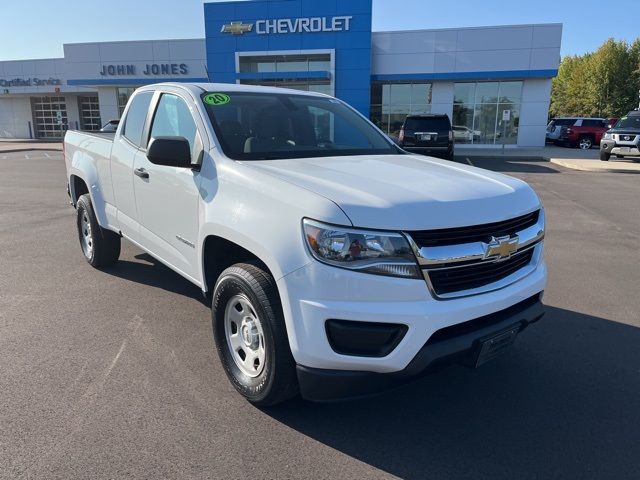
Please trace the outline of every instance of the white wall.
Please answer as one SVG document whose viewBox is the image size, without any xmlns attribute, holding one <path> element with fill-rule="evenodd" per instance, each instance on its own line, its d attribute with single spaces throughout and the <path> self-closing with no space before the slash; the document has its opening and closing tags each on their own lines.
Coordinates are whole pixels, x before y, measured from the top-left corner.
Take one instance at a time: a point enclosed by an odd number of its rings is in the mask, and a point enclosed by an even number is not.
<svg viewBox="0 0 640 480">
<path fill-rule="evenodd" d="M 451 120 L 453 117 L 454 83 L 453 82 L 434 82 L 432 85 L 432 98 L 431 113 L 447 114 Z"/>
<path fill-rule="evenodd" d="M 98 87 L 99 105 L 102 123 L 104 124 L 111 120 L 119 119 L 119 116 L 117 102 L 117 91 L 115 87 Z"/>
<path fill-rule="evenodd" d="M 523 85 L 522 99 L 519 128 L 518 133 L 518 145 L 525 147 L 541 147 L 545 145 L 546 126 L 548 121 L 548 115 L 550 103 L 551 86 L 552 82 L 551 79 L 526 79 Z"/>
<path fill-rule="evenodd" d="M 104 85 L 108 85 L 110 80 L 125 81 L 129 78 L 133 81 L 132 85 L 140 85 L 159 82 L 166 79 L 187 78 L 206 78 L 206 51 L 204 39 L 128 41 L 120 42 L 64 44 L 64 58 L 66 75 L 69 80 L 77 80 L 105 81 Z M 154 75 L 145 75 L 146 65 L 153 64 L 179 64 L 183 63 L 188 67 L 188 72 L 184 74 Z M 135 75 L 119 75 L 107 76 L 100 74 L 104 65 L 132 65 L 135 69 Z"/>
<path fill-rule="evenodd" d="M 559 64 L 562 29 L 562 24 L 546 24 L 544 25 L 526 25 L 411 31 L 374 32 L 372 38 L 372 71 L 374 75 L 455 73 L 532 70 L 556 70 Z"/>
<path fill-rule="evenodd" d="M 0 138 L 29 138 L 29 131 L 28 122 L 32 121 L 30 98 L 29 96 L 0 96 Z"/>
</svg>

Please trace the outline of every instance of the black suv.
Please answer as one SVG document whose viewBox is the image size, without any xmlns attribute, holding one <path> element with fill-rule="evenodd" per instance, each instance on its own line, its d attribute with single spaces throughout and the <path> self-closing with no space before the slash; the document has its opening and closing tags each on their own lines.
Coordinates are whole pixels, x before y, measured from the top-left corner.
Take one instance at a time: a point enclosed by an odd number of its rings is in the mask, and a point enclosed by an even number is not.
<svg viewBox="0 0 640 480">
<path fill-rule="evenodd" d="M 398 144 L 404 149 L 410 152 L 419 154 L 439 156 L 448 160 L 452 160 L 454 155 L 454 137 L 450 120 L 448 116 L 444 114 L 425 114 L 423 115 L 411 115 L 407 116 L 400 131 L 398 139 Z"/>
<path fill-rule="evenodd" d="M 612 129 L 608 130 L 602 137 L 600 144 L 600 159 L 607 162 L 613 154 L 618 158 L 622 158 L 626 156 L 633 156 L 640 160 L 640 110 L 634 110 L 619 120 Z"/>
</svg>

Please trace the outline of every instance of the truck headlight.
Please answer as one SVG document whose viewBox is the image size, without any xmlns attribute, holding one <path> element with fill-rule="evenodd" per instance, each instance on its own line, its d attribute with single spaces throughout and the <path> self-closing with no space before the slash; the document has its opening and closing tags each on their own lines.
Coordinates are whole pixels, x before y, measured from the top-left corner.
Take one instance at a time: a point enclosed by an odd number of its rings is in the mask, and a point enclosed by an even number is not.
<svg viewBox="0 0 640 480">
<path fill-rule="evenodd" d="M 604 133 L 603 137 L 601 138 L 604 140 L 613 140 L 613 134 L 609 133 Z"/>
<path fill-rule="evenodd" d="M 421 273 L 407 239 L 399 233 L 362 230 L 324 224 L 308 219 L 304 219 L 303 226 L 305 240 L 312 255 L 319 261 L 329 265 L 367 273 L 406 278 L 421 278 Z"/>
</svg>

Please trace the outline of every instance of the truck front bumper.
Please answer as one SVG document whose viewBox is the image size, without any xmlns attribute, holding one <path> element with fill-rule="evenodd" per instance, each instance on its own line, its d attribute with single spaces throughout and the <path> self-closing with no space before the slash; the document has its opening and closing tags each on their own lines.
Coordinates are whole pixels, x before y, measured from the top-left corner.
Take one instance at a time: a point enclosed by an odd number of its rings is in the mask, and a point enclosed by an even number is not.
<svg viewBox="0 0 640 480">
<path fill-rule="evenodd" d="M 501 289 L 481 294 L 446 300 L 433 298 L 424 279 L 404 279 L 361 273 L 329 266 L 313 261 L 277 281 L 285 318 L 291 351 L 298 368 L 302 393 L 305 397 L 320 400 L 372 393 L 380 387 L 399 383 L 425 370 L 444 359 L 466 361 L 478 344 L 478 339 L 520 322 L 523 328 L 539 317 L 539 307 L 516 312 L 508 309 L 538 296 L 546 286 L 546 267 L 542 258 L 533 271 L 523 278 Z M 330 340 L 330 323 L 364 326 L 364 330 L 352 330 L 343 335 L 344 342 Z M 381 349 L 365 350 L 360 354 L 356 350 L 382 338 Z M 351 341 L 357 342 L 352 351 L 344 351 L 343 346 Z M 343 387 L 352 385 L 355 392 L 344 396 Z M 361 382 L 368 386 L 360 388 L 355 386 Z M 470 325 L 483 327 L 469 330 Z"/>
<path fill-rule="evenodd" d="M 633 156 L 640 156 L 640 151 L 639 146 L 635 144 L 627 145 L 617 145 L 615 141 L 611 140 L 602 140 L 600 144 L 601 151 L 603 151 L 610 155 Z"/>
<path fill-rule="evenodd" d="M 297 373 L 301 395 L 308 400 L 323 402 L 369 396 L 399 386 L 447 364 L 457 363 L 469 366 L 474 366 L 479 356 L 483 340 L 498 335 L 502 332 L 515 331 L 520 332 L 532 323 L 537 322 L 544 314 L 540 293 L 504 310 L 460 324 L 440 330 L 428 340 L 405 369 L 397 372 L 382 373 L 313 368 L 297 365 Z"/>
</svg>

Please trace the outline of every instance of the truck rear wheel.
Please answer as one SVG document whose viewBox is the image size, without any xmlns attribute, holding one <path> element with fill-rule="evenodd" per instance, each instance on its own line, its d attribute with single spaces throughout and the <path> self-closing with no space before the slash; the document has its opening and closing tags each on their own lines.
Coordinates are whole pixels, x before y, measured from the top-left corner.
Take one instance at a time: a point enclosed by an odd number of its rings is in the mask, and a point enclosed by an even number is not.
<svg viewBox="0 0 640 480">
<path fill-rule="evenodd" d="M 579 139 L 578 144 L 578 148 L 585 150 L 587 150 L 591 149 L 593 145 L 593 141 L 590 137 L 586 136 L 584 136 Z"/>
<path fill-rule="evenodd" d="M 212 325 L 217 351 L 226 374 L 236 390 L 250 402 L 257 406 L 270 406 L 284 401 L 296 395 L 298 391 L 297 378 L 294 360 L 290 350 L 282 309 L 275 281 L 271 275 L 257 264 L 240 263 L 228 268 L 221 274 L 214 289 L 212 301 Z"/>
<path fill-rule="evenodd" d="M 78 199 L 76 207 L 77 213 L 77 226 L 80 244 L 85 257 L 88 263 L 97 268 L 107 266 L 116 262 L 119 258 L 121 247 L 121 239 L 119 235 L 109 230 L 101 228 L 96 218 L 92 205 L 91 199 L 89 194 L 84 194 Z"/>
</svg>

